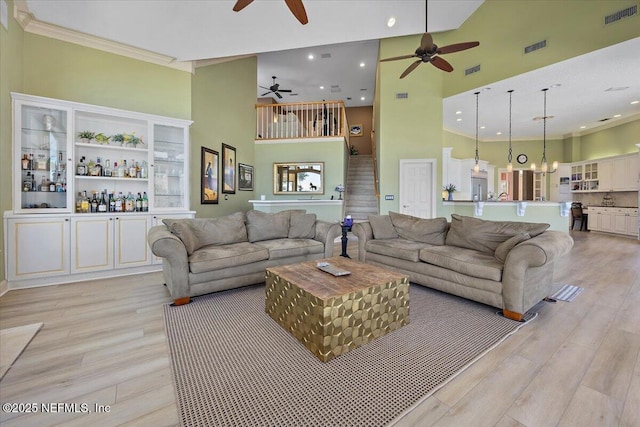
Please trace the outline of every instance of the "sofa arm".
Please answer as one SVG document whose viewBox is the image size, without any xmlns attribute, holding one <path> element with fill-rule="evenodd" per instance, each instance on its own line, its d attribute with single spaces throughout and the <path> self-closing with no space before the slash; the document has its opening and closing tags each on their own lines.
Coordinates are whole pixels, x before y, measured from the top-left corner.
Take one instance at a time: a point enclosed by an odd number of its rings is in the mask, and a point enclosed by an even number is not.
<svg viewBox="0 0 640 427">
<path fill-rule="evenodd" d="M 535 237 L 517 245 L 509 252 L 505 261 L 502 279 L 504 308 L 517 313 L 523 313 L 535 303 L 548 295 L 552 284 L 554 263 L 558 259 L 570 251 L 573 245 L 573 240 L 567 233 L 556 231 L 547 231 Z"/>
<path fill-rule="evenodd" d="M 164 279 L 173 299 L 178 300 L 190 297 L 188 278 L 189 278 L 189 271 L 187 251 L 183 243 L 177 236 L 173 235 L 165 225 L 159 225 L 151 228 L 148 233 L 148 243 L 154 255 L 163 258 L 163 269 Z"/>
<path fill-rule="evenodd" d="M 355 223 L 352 228 L 352 233 L 357 237 L 358 241 L 358 258 L 360 262 L 365 262 L 366 258 L 366 253 L 365 246 L 366 242 L 374 239 L 373 232 L 369 221 Z"/>
<path fill-rule="evenodd" d="M 339 223 L 331 223 L 326 221 L 320 220 L 316 220 L 316 232 L 314 240 L 321 242 L 324 246 L 325 252 L 325 257 L 328 258 L 333 256 L 334 248 L 334 242 L 337 237 L 341 235 L 342 229 Z"/>
</svg>

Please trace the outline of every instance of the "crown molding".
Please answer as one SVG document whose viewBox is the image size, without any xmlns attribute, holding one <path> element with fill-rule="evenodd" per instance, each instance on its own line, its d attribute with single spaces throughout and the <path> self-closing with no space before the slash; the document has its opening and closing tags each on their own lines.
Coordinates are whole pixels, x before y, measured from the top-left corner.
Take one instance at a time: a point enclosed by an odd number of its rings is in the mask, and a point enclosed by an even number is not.
<svg viewBox="0 0 640 427">
<path fill-rule="evenodd" d="M 628 123 L 638 120 L 640 120 L 640 112 L 639 114 L 635 114 L 623 118 L 615 119 L 610 120 L 599 126 L 596 126 L 573 135 L 573 136 L 577 136 L 582 136 L 601 131 Z M 572 135 L 567 135 L 568 138 Z"/>
<path fill-rule="evenodd" d="M 194 69 L 193 62 L 189 61 L 180 62 L 175 58 L 120 43 L 115 42 L 76 31 L 39 21 L 35 17 L 29 10 L 24 0 L 15 0 L 14 7 L 14 17 L 25 32 L 39 35 L 99 50 L 170 68 L 193 73 Z"/>
<path fill-rule="evenodd" d="M 194 68 L 199 68 L 211 65 L 214 65 L 233 61 L 248 58 L 258 56 L 255 54 L 244 54 L 246 55 L 241 55 L 219 58 L 215 58 L 198 60 L 194 61 Z"/>
</svg>

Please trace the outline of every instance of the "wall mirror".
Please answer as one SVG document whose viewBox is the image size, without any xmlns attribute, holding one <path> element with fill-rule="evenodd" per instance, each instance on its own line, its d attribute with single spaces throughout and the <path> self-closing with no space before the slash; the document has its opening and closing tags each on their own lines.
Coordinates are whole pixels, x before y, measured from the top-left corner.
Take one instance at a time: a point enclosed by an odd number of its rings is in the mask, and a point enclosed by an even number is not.
<svg viewBox="0 0 640 427">
<path fill-rule="evenodd" d="M 324 194 L 324 162 L 308 162 L 306 163 L 274 163 L 274 194 Z"/>
</svg>

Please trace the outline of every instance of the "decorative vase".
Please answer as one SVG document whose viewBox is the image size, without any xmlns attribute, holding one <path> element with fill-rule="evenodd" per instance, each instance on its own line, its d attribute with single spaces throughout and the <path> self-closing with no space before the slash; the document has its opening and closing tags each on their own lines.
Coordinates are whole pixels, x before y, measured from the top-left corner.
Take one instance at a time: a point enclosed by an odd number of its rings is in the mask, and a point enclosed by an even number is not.
<svg viewBox="0 0 640 427">
<path fill-rule="evenodd" d="M 453 201 L 453 194 L 452 192 L 448 192 L 448 196 L 447 200 L 449 201 Z"/>
</svg>

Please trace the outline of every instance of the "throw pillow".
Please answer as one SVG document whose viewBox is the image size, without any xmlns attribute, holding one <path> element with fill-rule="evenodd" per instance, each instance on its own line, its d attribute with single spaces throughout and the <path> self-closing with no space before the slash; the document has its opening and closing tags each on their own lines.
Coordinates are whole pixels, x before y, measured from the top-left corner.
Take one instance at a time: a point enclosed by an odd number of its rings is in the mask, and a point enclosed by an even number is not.
<svg viewBox="0 0 640 427">
<path fill-rule="evenodd" d="M 504 263 L 509 252 L 517 245 L 531 238 L 531 236 L 527 233 L 519 233 L 505 241 L 498 246 L 495 251 L 494 256 L 497 260 Z"/>
<path fill-rule="evenodd" d="M 394 212 L 389 212 L 389 216 L 396 231 L 399 236 L 406 239 L 434 245 L 444 245 L 447 231 L 447 222 L 446 218 L 424 219 Z"/>
<path fill-rule="evenodd" d="M 290 224 L 288 234 L 288 238 L 293 239 L 311 239 L 315 238 L 315 232 L 316 214 L 311 213 L 307 214 L 292 213 L 290 219 Z"/>
<path fill-rule="evenodd" d="M 248 240 L 251 242 L 284 238 L 288 237 L 290 217 L 291 211 L 285 211 L 273 214 L 254 210 L 246 212 L 246 227 L 248 235 Z"/>
<path fill-rule="evenodd" d="M 247 235 L 244 220 L 244 213 L 237 212 L 226 216 L 217 218 L 206 218 L 184 219 L 173 220 L 169 219 L 162 220 L 172 233 L 181 239 L 189 255 L 202 247 L 210 245 L 220 245 L 243 242 L 247 242 Z"/>
<path fill-rule="evenodd" d="M 390 239 L 399 238 L 398 234 L 391 221 L 391 218 L 387 215 L 369 215 L 368 219 L 372 229 L 373 235 L 375 239 Z"/>
<path fill-rule="evenodd" d="M 513 236 L 520 233 L 528 233 L 532 238 L 540 234 L 549 228 L 550 224 L 540 223 L 514 222 L 508 221 L 489 221 L 476 218 L 463 216 L 456 214 L 452 214 L 451 225 L 446 237 L 446 245 L 461 247 L 476 250 L 487 253 L 493 254 L 499 245 Z"/>
</svg>

